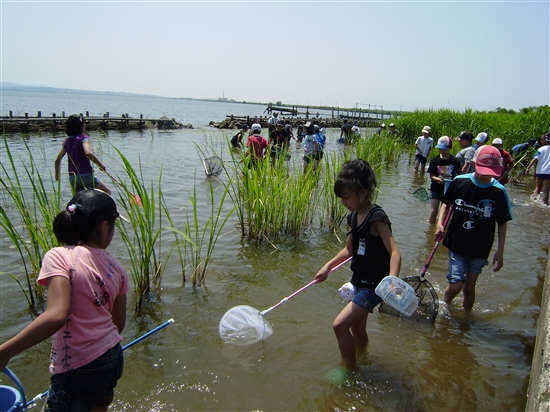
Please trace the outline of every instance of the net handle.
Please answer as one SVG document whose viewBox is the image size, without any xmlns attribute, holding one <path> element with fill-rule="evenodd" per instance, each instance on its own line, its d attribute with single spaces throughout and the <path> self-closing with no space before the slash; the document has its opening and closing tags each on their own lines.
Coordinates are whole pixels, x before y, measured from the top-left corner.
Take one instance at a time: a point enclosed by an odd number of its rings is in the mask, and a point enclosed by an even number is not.
<svg viewBox="0 0 550 412">
<path fill-rule="evenodd" d="M 435 244 L 422 270 L 420 275 L 423 280 L 426 273 L 438 247 L 446 232 L 442 232 L 437 236 Z M 452 214 L 454 210 L 454 205 L 451 205 L 448 210 L 447 214 L 445 217 L 443 224 L 444 231 L 446 230 Z"/>
<path fill-rule="evenodd" d="M 284 298 L 277 304 L 259 313 L 263 316 L 265 315 L 297 295 L 304 291 L 318 282 L 318 280 L 314 280 L 309 283 L 301 288 L 290 295 Z M 329 273 L 330 273 L 338 269 L 350 261 L 351 261 L 352 257 L 351 256 L 348 258 L 331 269 L 330 269 Z"/>
</svg>

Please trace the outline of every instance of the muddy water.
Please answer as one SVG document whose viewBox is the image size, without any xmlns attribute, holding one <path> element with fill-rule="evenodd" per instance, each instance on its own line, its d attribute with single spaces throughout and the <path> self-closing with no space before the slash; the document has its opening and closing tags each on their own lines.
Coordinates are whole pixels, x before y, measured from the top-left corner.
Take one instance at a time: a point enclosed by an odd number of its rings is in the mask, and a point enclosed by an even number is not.
<svg viewBox="0 0 550 412">
<path fill-rule="evenodd" d="M 172 317 L 176 323 L 127 350 L 124 376 L 118 384 L 113 411 L 256 410 L 334 410 L 423 411 L 524 410 L 550 234 L 547 228 L 550 212 L 529 199 L 532 182 L 526 179 L 521 185 L 508 187 L 515 219 L 509 223 L 504 268 L 496 274 L 486 268 L 478 281 L 477 299 L 473 314 L 466 316 L 456 306 L 442 307 L 434 325 L 415 324 L 374 312 L 368 320 L 369 346 L 361 361 L 361 371 L 345 377 L 339 373 L 339 352 L 330 324 L 343 305 L 336 290 L 351 277 L 346 267 L 265 316 L 275 331 L 267 340 L 247 347 L 222 345 L 217 329 L 220 318 L 230 308 L 244 303 L 263 311 L 310 281 L 318 268 L 343 246 L 337 237 L 319 228 L 297 240 L 251 245 L 241 240 L 239 232 L 228 225 L 214 252 L 205 287 L 194 290 L 189 284 L 183 285 L 176 265 L 167 268 L 162 281 L 162 290 L 152 296 L 139 316 L 133 313 L 131 304 L 123 343 L 127 343 Z M 154 180 L 163 167 L 163 188 L 173 214 L 183 213 L 189 204 L 187 191 L 193 188 L 196 173 L 197 191 L 205 206 L 208 188 L 194 143 L 223 146 L 224 131 L 186 130 L 172 132 L 112 133 L 91 142 L 111 173 L 119 172 L 110 143 L 120 148 L 133 163 L 141 162 L 144 174 Z M 418 274 L 434 245 L 434 228 L 427 223 L 429 204 L 410 196 L 417 187 L 427 187 L 426 177 L 414 175 L 406 157 L 397 166 L 385 170 L 377 202 L 385 209 L 393 223 L 394 235 L 403 255 L 402 276 Z M 5 341 L 30 321 L 23 295 L 7 273 L 20 271 L 18 257 L 4 234 L 0 240 L 1 340 Z M 43 343 L 12 360 L 9 367 L 18 375 L 30 397 L 48 389 L 48 343 Z M 63 136 L 40 136 L 28 140 L 36 160 L 44 163 L 43 175 L 48 174 Z M 446 285 L 447 252 L 443 246 L 437 252 L 426 276 L 441 296 Z M 125 262 L 125 247 L 117 236 L 108 248 Z M 20 138 L 10 138 L 9 147 L 18 157 L 26 158 Z M 329 150 L 337 150 L 335 130 L 329 137 Z M 0 200 L 4 206 L 8 196 L 1 192 Z M 2 164 L 7 160 L 2 146 Z M 344 229 L 337 235 L 344 240 Z"/>
</svg>

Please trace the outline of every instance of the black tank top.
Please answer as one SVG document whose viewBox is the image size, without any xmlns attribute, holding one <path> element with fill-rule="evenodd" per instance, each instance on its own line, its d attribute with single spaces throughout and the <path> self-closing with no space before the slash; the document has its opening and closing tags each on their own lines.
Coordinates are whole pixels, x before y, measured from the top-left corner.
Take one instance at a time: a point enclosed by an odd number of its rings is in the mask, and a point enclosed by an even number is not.
<svg viewBox="0 0 550 412">
<path fill-rule="evenodd" d="M 353 253 L 351 268 L 353 273 L 351 283 L 357 288 L 368 288 L 374 290 L 381 280 L 389 274 L 390 266 L 390 256 L 380 236 L 375 236 L 370 233 L 370 224 L 375 221 L 379 220 L 390 225 L 391 231 L 391 223 L 387 215 L 380 206 L 374 205 L 364 221 L 357 227 L 357 211 L 348 215 L 348 224 L 352 227 L 349 233 L 352 237 Z"/>
</svg>

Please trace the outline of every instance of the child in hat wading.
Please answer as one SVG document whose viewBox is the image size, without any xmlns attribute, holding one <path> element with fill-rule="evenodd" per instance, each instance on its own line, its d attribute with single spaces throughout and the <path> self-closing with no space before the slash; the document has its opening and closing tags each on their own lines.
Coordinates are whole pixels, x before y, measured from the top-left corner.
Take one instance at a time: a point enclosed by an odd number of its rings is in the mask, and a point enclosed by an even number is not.
<svg viewBox="0 0 550 412">
<path fill-rule="evenodd" d="M 452 206 L 452 215 L 443 243 L 449 250 L 449 271 L 447 277 L 449 284 L 445 292 L 444 301 L 448 304 L 462 291 L 464 296 L 462 305 L 465 310 L 471 310 L 475 300 L 475 286 L 483 267 L 488 264 L 488 259 L 494 240 L 495 224 L 498 232 L 497 249 L 492 260 L 494 273 L 503 267 L 504 246 L 508 221 L 512 219 L 510 203 L 506 190 L 496 179 L 500 176 L 502 169 L 502 156 L 496 147 L 484 145 L 477 150 L 474 156 L 475 172 L 458 176 L 452 181 L 443 198 L 435 236 L 437 237 L 445 231 L 443 223 Z"/>
</svg>

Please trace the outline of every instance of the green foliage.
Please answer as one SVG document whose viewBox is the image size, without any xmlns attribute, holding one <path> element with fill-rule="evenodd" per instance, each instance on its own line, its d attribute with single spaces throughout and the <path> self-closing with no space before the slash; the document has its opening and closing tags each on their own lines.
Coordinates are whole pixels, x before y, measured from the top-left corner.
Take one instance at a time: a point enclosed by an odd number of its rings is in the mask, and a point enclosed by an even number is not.
<svg viewBox="0 0 550 412">
<path fill-rule="evenodd" d="M 339 227 L 347 213 L 346 209 L 341 205 L 341 200 L 335 196 L 333 189 L 335 179 L 344 161 L 353 158 L 363 158 L 370 163 L 380 179 L 383 166 L 395 164 L 406 146 L 400 139 L 372 137 L 357 139 L 342 151 L 325 152 L 320 168 L 316 171 L 311 168 L 304 174 L 302 166 L 279 161 L 272 168 L 267 158 L 252 165 L 247 157 L 242 158 L 242 173 L 230 173 L 230 196 L 234 204 L 243 236 L 250 240 L 268 240 L 277 236 L 299 236 L 306 230 L 311 229 L 315 216 L 319 217 L 320 227 L 327 223 L 329 228 L 334 231 Z"/>
<path fill-rule="evenodd" d="M 468 130 L 475 134 L 484 131 L 488 133 L 491 140 L 497 137 L 503 139 L 503 147 L 507 150 L 516 144 L 525 142 L 532 137 L 537 139 L 543 134 L 547 132 L 550 124 L 550 107 L 546 106 L 525 108 L 518 112 L 499 108 L 494 112 L 481 112 L 468 109 L 462 112 L 445 109 L 416 111 L 412 113 L 406 114 L 399 118 L 389 119 L 388 122 L 394 122 L 402 134 L 404 140 L 410 144 L 414 144 L 415 139 L 421 135 L 421 129 L 428 124 L 432 129 L 432 136 L 435 140 L 444 135 L 455 137 L 459 135 L 461 131 Z"/>
<path fill-rule="evenodd" d="M 192 208 L 191 219 L 187 213 L 187 220 L 183 232 L 177 231 L 178 233 L 182 233 L 190 242 L 186 247 L 186 256 L 190 259 L 192 268 L 192 287 L 204 285 L 208 265 L 212 256 L 217 241 L 220 236 L 223 229 L 235 209 L 230 210 L 225 216 L 221 216 L 226 197 L 229 192 L 229 186 L 223 186 L 222 194 L 218 200 L 215 197 L 215 190 L 212 180 L 208 180 L 209 192 L 210 216 L 201 228 L 201 222 L 198 215 L 199 205 L 196 188 L 196 185 L 189 196 Z"/>
<path fill-rule="evenodd" d="M 53 231 L 52 224 L 54 218 L 61 209 L 61 200 L 59 188 L 59 183 L 55 183 L 50 175 L 51 189 L 48 190 L 31 151 L 25 142 L 28 159 L 28 163 L 22 163 L 23 175 L 26 179 L 20 177 L 17 167 L 4 134 L 4 143 L 8 160 L 8 164 L 4 162 L 0 163 L 2 173 L 0 183 L 16 208 L 11 211 L 7 204 L 0 206 L 0 224 L 8 236 L 21 258 L 25 275 L 26 290 L 19 280 L 19 275 L 11 274 L 23 291 L 28 302 L 30 310 L 34 313 L 38 313 L 38 304 L 44 300 L 44 289 L 38 285 L 36 281 L 41 267 L 42 257 L 49 249 L 59 245 Z"/>
<path fill-rule="evenodd" d="M 284 162 L 276 162 L 273 168 L 267 158 L 253 164 L 245 157 L 241 178 L 232 178 L 232 198 L 238 211 L 242 225 L 242 233 L 250 239 L 268 239 L 274 236 L 284 234 L 295 236 L 301 234 L 303 229 L 311 223 L 318 198 L 315 194 L 319 177 L 313 171 L 304 175 L 300 166 L 290 172 Z"/>
</svg>

